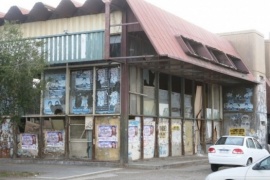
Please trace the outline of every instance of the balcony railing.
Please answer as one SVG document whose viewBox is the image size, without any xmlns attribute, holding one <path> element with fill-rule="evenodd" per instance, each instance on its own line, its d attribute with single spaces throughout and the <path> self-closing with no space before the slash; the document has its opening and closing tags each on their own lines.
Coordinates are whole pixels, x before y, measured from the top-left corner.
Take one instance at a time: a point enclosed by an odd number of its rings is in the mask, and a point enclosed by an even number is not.
<svg viewBox="0 0 270 180">
<path fill-rule="evenodd" d="M 72 34 L 66 34 L 53 36 L 49 36 L 40 38 L 38 38 L 44 42 L 43 51 L 45 53 L 45 58 L 49 64 L 55 64 L 73 62 L 78 62 L 95 60 L 99 60 L 103 59 L 104 47 L 104 31 L 96 31 L 94 32 L 87 32 Z"/>
</svg>

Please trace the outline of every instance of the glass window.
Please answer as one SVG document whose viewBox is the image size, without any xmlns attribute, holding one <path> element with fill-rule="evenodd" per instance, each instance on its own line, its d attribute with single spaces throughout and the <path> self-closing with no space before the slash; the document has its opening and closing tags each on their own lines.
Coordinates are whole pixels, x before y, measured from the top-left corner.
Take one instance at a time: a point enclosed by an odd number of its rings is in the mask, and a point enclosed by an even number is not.
<svg viewBox="0 0 270 180">
<path fill-rule="evenodd" d="M 120 57 L 121 55 L 121 36 L 119 35 L 113 35 L 115 36 L 111 36 L 110 39 L 110 57 Z"/>
<path fill-rule="evenodd" d="M 192 100 L 193 102 L 192 97 L 193 99 L 192 94 L 193 89 L 192 87 L 193 85 L 192 80 L 185 80 L 185 87 L 184 102 L 184 109 L 185 117 L 188 118 L 192 118 L 193 116 L 193 105 Z"/>
<path fill-rule="evenodd" d="M 260 168 L 258 169 L 263 170 L 270 170 L 270 157 L 267 158 L 261 161 L 260 166 Z"/>
<path fill-rule="evenodd" d="M 169 116 L 169 87 L 168 89 L 169 81 L 169 76 L 165 74 L 159 74 L 159 115 L 162 116 Z"/>
<path fill-rule="evenodd" d="M 171 116 L 174 117 L 178 117 L 182 116 L 181 111 L 181 78 L 173 76 L 172 79 L 171 87 L 172 91 L 171 96 Z"/>
<path fill-rule="evenodd" d="M 241 137 L 221 137 L 216 143 L 216 145 L 237 145 L 242 146 L 244 141 L 245 140 Z"/>
<path fill-rule="evenodd" d="M 247 147 L 250 148 L 256 149 L 255 145 L 252 139 L 250 138 L 248 138 L 247 141 Z"/>
<path fill-rule="evenodd" d="M 144 83 L 143 90 L 143 94 L 147 95 L 143 97 L 143 111 L 144 115 L 156 115 L 155 97 L 155 77 L 155 72 L 154 72 L 150 70 L 144 69 L 143 72 L 143 77 Z"/>
<path fill-rule="evenodd" d="M 142 71 L 140 68 L 134 67 L 130 67 L 130 69 L 129 74 L 130 72 L 129 79 L 129 93 L 130 91 L 129 98 L 130 98 L 129 101 L 130 101 L 129 110 L 130 114 L 135 115 L 140 115 L 142 110 L 141 105 L 143 103 L 141 103 L 143 95 L 142 92 Z"/>
<path fill-rule="evenodd" d="M 255 139 L 254 138 L 254 142 L 255 144 L 257 149 L 262 149 L 262 147 L 260 143 Z"/>
</svg>

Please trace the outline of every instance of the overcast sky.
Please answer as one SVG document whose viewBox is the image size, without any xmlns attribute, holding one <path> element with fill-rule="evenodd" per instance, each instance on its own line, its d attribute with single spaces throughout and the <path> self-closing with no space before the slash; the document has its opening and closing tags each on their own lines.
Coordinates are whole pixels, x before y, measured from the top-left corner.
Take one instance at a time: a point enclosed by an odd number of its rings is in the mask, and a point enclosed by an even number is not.
<svg viewBox="0 0 270 180">
<path fill-rule="evenodd" d="M 151 3 L 164 9 L 182 18 L 207 30 L 214 33 L 219 33 L 235 31 L 249 30 L 254 29 L 263 34 L 266 40 L 269 38 L 270 26 L 270 0 L 146 0 Z M 30 10 L 36 2 L 42 2 L 56 7 L 59 4 L 60 0 L 0 0 L 0 12 L 6 13 L 12 5 L 16 5 Z M 76 1 L 84 3 L 86 0 L 78 0 Z"/>
</svg>

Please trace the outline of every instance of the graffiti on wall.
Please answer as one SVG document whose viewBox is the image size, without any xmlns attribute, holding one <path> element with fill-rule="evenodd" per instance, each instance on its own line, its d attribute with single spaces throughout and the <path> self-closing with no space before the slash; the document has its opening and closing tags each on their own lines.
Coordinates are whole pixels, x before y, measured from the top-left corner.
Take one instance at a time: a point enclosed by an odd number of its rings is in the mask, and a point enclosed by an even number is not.
<svg viewBox="0 0 270 180">
<path fill-rule="evenodd" d="M 263 84 L 259 84 L 257 87 L 257 94 L 256 92 L 257 98 L 257 111 L 263 113 L 267 113 L 266 102 L 266 90 L 265 83 L 261 83 Z"/>
<path fill-rule="evenodd" d="M 245 129 L 246 136 L 247 135 L 253 135 L 255 134 L 255 130 L 251 127 L 253 127 L 253 122 L 252 120 L 253 118 L 251 113 L 225 113 L 224 115 L 225 123 L 226 121 L 225 127 L 227 128 L 226 130 L 226 134 L 230 134 L 229 133 L 230 128 L 241 128 Z"/>
<path fill-rule="evenodd" d="M 224 92 L 224 111 L 237 111 L 252 112 L 253 110 L 253 88 L 240 88 L 236 89 L 234 88 L 226 89 L 225 87 Z"/>
</svg>

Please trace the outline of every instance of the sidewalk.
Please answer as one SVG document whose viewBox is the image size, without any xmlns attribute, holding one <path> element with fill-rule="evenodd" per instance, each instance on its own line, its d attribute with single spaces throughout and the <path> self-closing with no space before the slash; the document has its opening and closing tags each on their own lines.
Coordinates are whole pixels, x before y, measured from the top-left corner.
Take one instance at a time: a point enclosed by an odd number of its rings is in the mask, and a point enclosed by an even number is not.
<svg viewBox="0 0 270 180">
<path fill-rule="evenodd" d="M 123 168 L 152 169 L 166 169 L 174 167 L 179 167 L 195 165 L 206 163 L 208 163 L 207 155 L 198 156 L 196 155 L 191 156 L 170 157 L 162 158 L 156 158 L 145 160 L 132 161 L 124 167 L 118 162 L 93 162 L 83 161 L 61 160 L 46 160 L 36 159 L 32 160 L 22 159 L 0 159 L 0 171 L 6 171 L 29 172 L 38 174 L 34 177 L 29 177 L 25 179 L 53 179 L 57 180 L 78 178 L 90 175 L 103 173 L 105 172 L 116 171 Z M 18 178 L 22 180 L 24 178 Z M 5 179 L 10 179 L 9 177 Z"/>
</svg>

